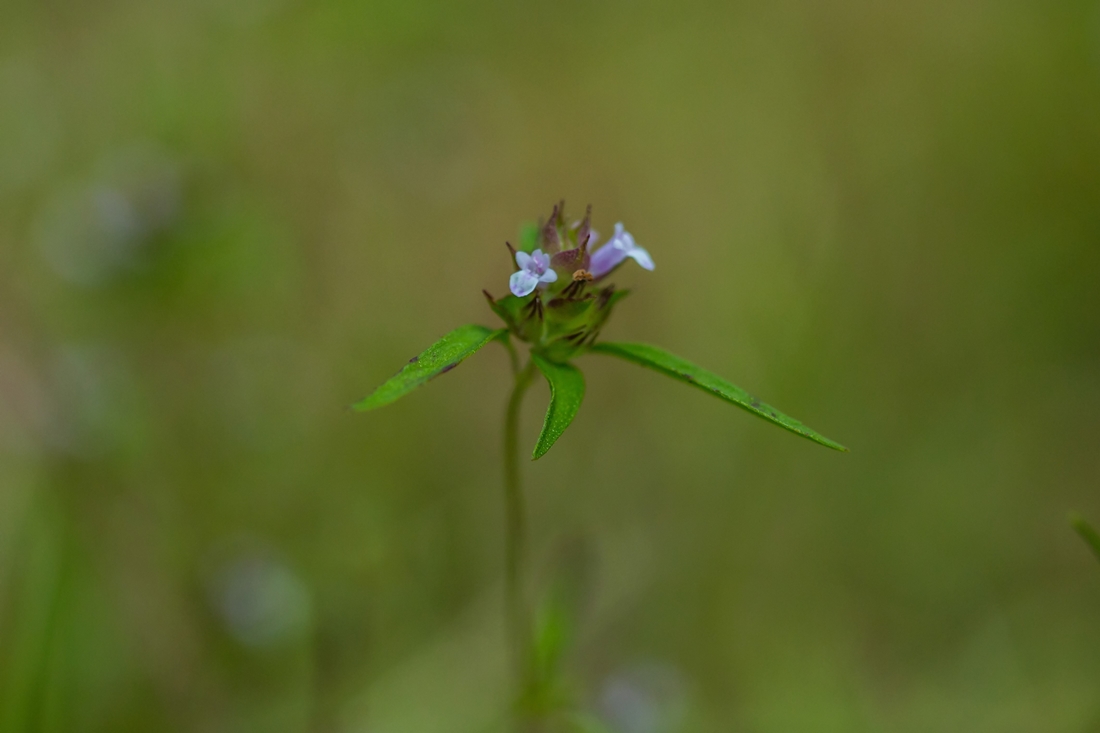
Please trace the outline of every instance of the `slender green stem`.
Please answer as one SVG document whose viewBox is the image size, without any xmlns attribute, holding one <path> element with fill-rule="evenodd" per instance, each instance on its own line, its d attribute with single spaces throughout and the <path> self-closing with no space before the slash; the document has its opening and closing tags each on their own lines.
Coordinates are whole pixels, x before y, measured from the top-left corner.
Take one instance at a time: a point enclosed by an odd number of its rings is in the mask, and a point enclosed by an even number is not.
<svg viewBox="0 0 1100 733">
<path fill-rule="evenodd" d="M 520 362 L 518 354 L 511 340 L 510 336 L 506 334 L 503 338 L 502 342 L 506 348 L 509 354 L 513 376 L 518 376 L 520 369 Z"/>
<path fill-rule="evenodd" d="M 505 553 L 506 575 L 506 606 L 510 649 L 515 677 L 517 694 L 516 730 L 523 731 L 524 717 L 518 705 L 522 704 L 522 697 L 527 691 L 530 668 L 528 656 L 530 652 L 532 630 L 523 599 L 521 576 L 525 553 L 526 535 L 526 524 L 520 466 L 518 431 L 522 400 L 535 375 L 535 364 L 530 360 L 524 368 L 516 373 L 515 382 L 505 415 L 504 446 L 504 478 L 506 521 L 506 546 Z"/>
</svg>

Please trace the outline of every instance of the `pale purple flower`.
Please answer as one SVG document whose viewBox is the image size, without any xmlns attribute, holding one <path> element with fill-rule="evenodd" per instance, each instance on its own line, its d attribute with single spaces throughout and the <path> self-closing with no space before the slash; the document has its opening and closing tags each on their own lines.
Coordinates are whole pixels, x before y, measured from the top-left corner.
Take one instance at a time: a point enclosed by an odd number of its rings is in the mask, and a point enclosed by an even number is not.
<svg viewBox="0 0 1100 733">
<path fill-rule="evenodd" d="M 655 264 L 647 251 L 636 244 L 631 234 L 624 230 L 622 223 L 616 223 L 615 228 L 615 233 L 609 241 L 592 255 L 589 269 L 594 278 L 599 278 L 609 273 L 627 258 L 632 258 L 642 267 L 647 270 L 655 270 Z"/>
<path fill-rule="evenodd" d="M 520 269 L 513 274 L 510 279 L 510 288 L 512 293 L 518 297 L 525 297 L 535 290 L 540 283 L 554 283 L 558 277 L 557 273 L 550 267 L 550 256 L 543 253 L 541 249 L 536 249 L 531 255 L 521 251 L 515 254 L 516 262 Z"/>
</svg>

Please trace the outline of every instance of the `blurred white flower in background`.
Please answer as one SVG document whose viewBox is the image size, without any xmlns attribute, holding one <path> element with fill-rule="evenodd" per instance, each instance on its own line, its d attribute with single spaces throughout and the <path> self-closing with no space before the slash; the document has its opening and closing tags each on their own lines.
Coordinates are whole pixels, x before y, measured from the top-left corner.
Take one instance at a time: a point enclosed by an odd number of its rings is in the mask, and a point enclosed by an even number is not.
<svg viewBox="0 0 1100 733">
<path fill-rule="evenodd" d="M 105 343 L 64 342 L 56 345 L 47 359 L 36 362 L 13 345 L 0 342 L 0 448 L 26 454 L 51 454 L 90 459 L 98 458 L 111 451 L 127 448 L 140 450 L 148 431 L 143 404 L 133 374 L 120 350 Z"/>
<path fill-rule="evenodd" d="M 216 568 L 208 581 L 208 597 L 212 607 L 224 623 L 228 633 L 245 646 L 257 648 L 271 647 L 301 638 L 309 629 L 312 613 L 312 603 L 309 589 L 293 571 L 274 557 L 272 553 L 259 550 L 246 550 Z"/>
<path fill-rule="evenodd" d="M 73 182 L 58 188 L 39 211 L 34 223 L 34 240 L 42 257 L 56 274 L 71 284 L 89 288 L 105 285 L 126 272 L 137 270 L 149 259 L 155 238 L 176 223 L 182 210 L 183 193 L 179 165 L 167 154 L 152 146 L 138 144 L 115 152 L 105 158 L 88 180 Z"/>
<path fill-rule="evenodd" d="M 601 716 L 616 733 L 673 733 L 680 730 L 686 718 L 688 705 L 686 687 L 682 674 L 675 667 L 662 663 L 649 663 L 617 671 L 604 681 L 599 701 Z"/>
<path fill-rule="evenodd" d="M 49 435 L 49 443 L 72 455 L 92 458 L 123 445 L 140 430 L 133 430 L 134 423 L 138 418 L 140 400 L 133 392 L 134 379 L 120 351 L 105 344 L 64 343 L 59 346 L 51 368 L 52 383 L 60 411 Z"/>
</svg>

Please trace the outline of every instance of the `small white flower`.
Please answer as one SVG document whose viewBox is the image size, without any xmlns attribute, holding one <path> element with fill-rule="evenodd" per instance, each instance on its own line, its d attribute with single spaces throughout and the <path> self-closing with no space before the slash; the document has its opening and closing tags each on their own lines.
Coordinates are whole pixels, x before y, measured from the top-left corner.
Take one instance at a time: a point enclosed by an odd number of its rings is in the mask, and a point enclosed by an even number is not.
<svg viewBox="0 0 1100 733">
<path fill-rule="evenodd" d="M 558 278 L 557 273 L 550 268 L 550 257 L 537 248 L 533 253 L 519 252 L 515 254 L 516 264 L 521 268 L 510 277 L 510 288 L 512 293 L 518 297 L 525 297 L 535 290 L 540 283 L 554 283 Z"/>
</svg>

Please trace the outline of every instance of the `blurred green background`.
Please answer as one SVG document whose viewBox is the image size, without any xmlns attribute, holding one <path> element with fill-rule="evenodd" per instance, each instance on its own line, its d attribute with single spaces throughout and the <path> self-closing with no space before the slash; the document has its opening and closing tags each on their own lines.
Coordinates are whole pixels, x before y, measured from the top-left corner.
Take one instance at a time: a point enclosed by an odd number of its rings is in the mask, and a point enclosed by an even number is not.
<svg viewBox="0 0 1100 733">
<path fill-rule="evenodd" d="M 632 289 L 604 337 L 660 344 L 721 374 L 853 449 L 837 455 L 660 376 L 605 357 L 584 357 L 589 396 L 572 428 L 543 461 L 525 466 L 532 524 L 532 591 L 562 571 L 587 576 L 589 592 L 567 662 L 579 701 L 616 733 L 858 731 L 1100 732 L 1100 568 L 1065 522 L 1071 508 L 1100 521 L 1100 3 L 1023 1 L 535 2 L 7 0 L 0 5 L 0 729 L 15 731 L 358 731 L 366 733 L 477 733 L 501 730 L 507 685 L 501 609 L 503 539 L 499 439 L 509 380 L 507 355 L 495 345 L 397 405 L 361 416 L 346 407 L 454 326 L 495 322 L 479 291 L 505 294 L 510 266 L 502 243 L 564 196 L 576 213 L 592 202 L 597 230 L 622 220 L 658 262 L 655 274 L 627 264 L 615 280 Z M 548 394 L 541 383 L 527 401 L 523 444 L 532 446 Z"/>
</svg>

